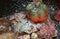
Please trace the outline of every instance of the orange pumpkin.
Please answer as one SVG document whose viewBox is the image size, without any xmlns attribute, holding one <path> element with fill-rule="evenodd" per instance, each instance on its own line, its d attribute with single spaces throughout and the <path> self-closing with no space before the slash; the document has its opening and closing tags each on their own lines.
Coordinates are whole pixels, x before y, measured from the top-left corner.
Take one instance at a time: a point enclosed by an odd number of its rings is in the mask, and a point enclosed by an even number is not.
<svg viewBox="0 0 60 39">
<path fill-rule="evenodd" d="M 38 4 L 35 4 L 39 7 L 36 7 L 34 3 L 31 4 L 27 6 L 27 11 L 28 13 L 26 15 L 27 18 L 31 21 L 35 23 L 42 22 L 43 22 L 47 19 L 48 15 L 48 9 L 45 4 L 42 4 L 38 2 Z M 29 7 L 29 8 L 28 9 L 28 7 Z M 30 10 L 30 11 L 29 12 L 29 10 Z"/>
<path fill-rule="evenodd" d="M 26 14 L 27 19 L 35 23 L 42 22 L 43 22 L 47 19 L 48 15 L 48 11 L 47 11 L 45 16 L 33 18 L 28 15 L 30 14 Z"/>
</svg>

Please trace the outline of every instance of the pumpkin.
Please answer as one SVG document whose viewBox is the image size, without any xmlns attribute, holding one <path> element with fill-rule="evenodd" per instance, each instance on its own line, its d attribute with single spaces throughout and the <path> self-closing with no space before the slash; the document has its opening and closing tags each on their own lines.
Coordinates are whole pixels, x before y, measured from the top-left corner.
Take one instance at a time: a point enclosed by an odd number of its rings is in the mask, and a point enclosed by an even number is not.
<svg viewBox="0 0 60 39">
<path fill-rule="evenodd" d="M 33 22 L 35 23 L 42 22 L 43 22 L 47 19 L 48 15 L 48 9 L 46 5 L 40 2 L 35 2 L 37 3 L 33 2 L 30 2 L 32 3 L 28 4 L 26 8 L 27 12 L 26 16 L 27 18 L 28 19 Z"/>
</svg>

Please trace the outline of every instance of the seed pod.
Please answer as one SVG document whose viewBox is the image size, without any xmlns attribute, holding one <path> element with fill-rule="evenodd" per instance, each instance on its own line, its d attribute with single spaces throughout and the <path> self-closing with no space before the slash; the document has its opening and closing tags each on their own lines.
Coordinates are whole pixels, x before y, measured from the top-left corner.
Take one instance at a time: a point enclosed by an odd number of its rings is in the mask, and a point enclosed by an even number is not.
<svg viewBox="0 0 60 39">
<path fill-rule="evenodd" d="M 36 33 L 32 33 L 31 35 L 31 39 L 37 39 L 37 37 L 38 37 Z"/>
<path fill-rule="evenodd" d="M 35 5 L 32 1 L 31 3 L 27 5 L 26 10 L 30 10 L 34 8 L 35 6 Z"/>
<path fill-rule="evenodd" d="M 41 4 L 41 2 L 36 2 L 35 6 L 36 4 L 36 7 L 39 7 Z"/>
</svg>

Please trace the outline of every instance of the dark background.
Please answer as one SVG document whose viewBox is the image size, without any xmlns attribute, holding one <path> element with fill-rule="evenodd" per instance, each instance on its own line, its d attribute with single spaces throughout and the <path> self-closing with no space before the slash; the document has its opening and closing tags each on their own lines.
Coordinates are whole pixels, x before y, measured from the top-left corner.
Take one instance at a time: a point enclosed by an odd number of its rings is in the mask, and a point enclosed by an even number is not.
<svg viewBox="0 0 60 39">
<path fill-rule="evenodd" d="M 22 6 L 21 8 L 21 3 L 28 1 L 33 1 L 31 0 L 0 0 L 0 17 L 4 17 L 15 13 L 17 9 L 17 12 L 22 11 L 20 10 L 24 8 Z M 47 5 L 48 3 L 59 7 L 57 8 L 60 8 L 60 0 L 43 0 Z"/>
</svg>

